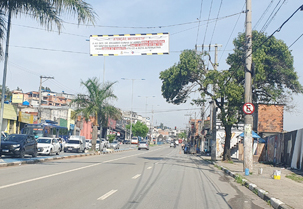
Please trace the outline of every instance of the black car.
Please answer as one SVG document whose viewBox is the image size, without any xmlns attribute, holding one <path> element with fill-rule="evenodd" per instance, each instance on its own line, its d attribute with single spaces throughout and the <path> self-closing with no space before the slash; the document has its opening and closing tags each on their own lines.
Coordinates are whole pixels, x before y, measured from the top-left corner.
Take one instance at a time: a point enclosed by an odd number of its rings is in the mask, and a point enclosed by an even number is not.
<svg viewBox="0 0 303 209">
<path fill-rule="evenodd" d="M 36 157 L 37 155 L 37 143 L 34 137 L 29 135 L 23 134 L 11 134 L 1 141 L 0 157 L 2 155 L 8 155 L 16 157 L 24 158 L 24 155 L 27 154 L 32 155 L 32 157 Z"/>
</svg>

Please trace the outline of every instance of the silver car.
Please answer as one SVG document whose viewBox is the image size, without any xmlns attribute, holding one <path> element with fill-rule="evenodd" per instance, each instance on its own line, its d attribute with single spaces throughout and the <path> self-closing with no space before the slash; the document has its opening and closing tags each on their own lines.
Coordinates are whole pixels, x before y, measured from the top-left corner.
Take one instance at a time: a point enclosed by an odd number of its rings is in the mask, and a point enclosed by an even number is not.
<svg viewBox="0 0 303 209">
<path fill-rule="evenodd" d="M 110 144 L 110 148 L 115 149 L 119 149 L 120 147 L 120 142 L 116 140 L 115 140 L 111 143 Z"/>
<path fill-rule="evenodd" d="M 149 150 L 149 142 L 147 141 L 140 141 L 138 145 L 138 150 L 143 149 Z"/>
</svg>

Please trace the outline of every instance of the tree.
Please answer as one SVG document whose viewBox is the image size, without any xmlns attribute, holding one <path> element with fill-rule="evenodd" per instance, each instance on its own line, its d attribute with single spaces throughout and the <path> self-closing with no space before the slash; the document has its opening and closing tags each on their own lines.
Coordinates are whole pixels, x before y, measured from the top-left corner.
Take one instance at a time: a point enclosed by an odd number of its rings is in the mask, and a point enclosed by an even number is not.
<svg viewBox="0 0 303 209">
<path fill-rule="evenodd" d="M 199 91 L 202 98 L 206 95 L 213 99 L 220 110 L 218 117 L 222 122 L 225 129 L 225 143 L 223 156 L 223 160 L 230 160 L 230 149 L 231 129 L 233 125 L 243 120 L 243 115 L 242 108 L 244 101 L 244 89 L 243 85 L 245 81 L 244 74 L 243 62 L 245 55 L 245 34 L 240 34 L 234 41 L 235 48 L 233 53 L 228 56 L 227 62 L 231 67 L 227 70 L 219 71 L 209 70 L 205 67 L 203 59 L 194 50 L 185 50 L 181 53 L 179 63 L 160 73 L 160 78 L 162 81 L 162 94 L 166 101 L 171 103 L 178 104 L 186 102 L 192 92 Z M 298 81 L 298 77 L 293 67 L 293 58 L 285 43 L 272 37 L 266 42 L 263 42 L 268 38 L 265 34 L 254 31 L 253 34 L 253 59 L 254 69 L 252 82 L 253 92 L 253 99 L 254 103 L 261 102 L 269 104 L 282 103 L 288 101 L 292 93 L 303 93 L 303 89 L 301 85 Z M 213 94 L 209 89 L 209 85 L 215 86 Z M 210 57 L 206 53 L 202 55 Z"/>
<path fill-rule="evenodd" d="M 111 88 L 116 82 L 111 83 L 107 83 L 101 86 L 100 82 L 97 78 L 93 78 L 86 81 L 81 81 L 81 85 L 85 87 L 89 95 L 80 95 L 71 103 L 76 103 L 78 108 L 75 111 L 75 115 L 82 114 L 87 122 L 91 116 L 95 118 L 93 125 L 92 142 L 92 147 L 94 151 L 95 149 L 98 129 L 98 125 L 102 126 L 104 122 L 102 117 L 107 113 L 103 111 L 112 110 L 107 112 L 109 118 L 113 112 L 119 111 L 120 110 L 112 111 L 116 108 L 107 102 L 111 99 L 115 99 L 117 98 L 113 93 Z"/>
<path fill-rule="evenodd" d="M 178 138 L 184 139 L 185 137 L 186 139 L 186 132 L 185 131 L 177 134 Z"/>
<path fill-rule="evenodd" d="M 2 85 L 6 87 L 6 78 L 8 57 L 8 53 L 11 21 L 12 15 L 19 16 L 24 15 L 28 15 L 37 20 L 42 26 L 46 26 L 47 30 L 52 30 L 52 24 L 55 24 L 57 26 L 59 33 L 62 26 L 62 21 L 59 17 L 59 15 L 64 14 L 73 14 L 77 15 L 78 23 L 79 25 L 81 22 L 85 23 L 89 22 L 94 23 L 95 14 L 92 9 L 91 6 L 82 0 L 0 0 L 0 11 L 5 15 L 7 15 L 7 26 L 5 56 L 4 60 L 3 81 Z M 5 92 L 5 88 L 3 86 L 2 91 L 2 95 L 0 117 L 0 127 L 2 127 L 3 113 L 3 106 Z M 0 17 L 0 31 L 1 39 L 3 39 L 2 28 L 2 23 L 5 21 L 1 12 Z M 1 146 L 1 140 L 0 143 Z"/>
<path fill-rule="evenodd" d="M 132 124 L 132 132 L 134 136 L 140 136 L 144 138 L 146 137 L 149 130 L 147 126 L 145 126 L 147 125 L 139 121 L 138 121 L 134 124 Z M 129 129 L 130 129 L 130 124 L 126 125 L 126 128 Z"/>
</svg>

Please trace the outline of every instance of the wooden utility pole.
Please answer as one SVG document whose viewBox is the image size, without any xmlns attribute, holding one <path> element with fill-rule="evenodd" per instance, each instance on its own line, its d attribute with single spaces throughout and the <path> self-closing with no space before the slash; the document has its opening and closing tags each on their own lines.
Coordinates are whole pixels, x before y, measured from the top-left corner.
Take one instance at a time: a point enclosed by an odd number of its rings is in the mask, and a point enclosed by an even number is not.
<svg viewBox="0 0 303 209">
<path fill-rule="evenodd" d="M 246 0 L 246 49 L 245 70 L 245 103 L 252 103 L 252 82 L 251 76 L 252 54 L 252 19 L 251 0 Z M 253 169 L 253 165 L 252 144 L 252 136 L 253 120 L 253 116 L 250 114 L 246 114 L 244 118 L 244 124 L 245 122 L 244 129 L 244 159 L 243 169 L 244 171 L 247 167 L 251 172 Z"/>
</svg>

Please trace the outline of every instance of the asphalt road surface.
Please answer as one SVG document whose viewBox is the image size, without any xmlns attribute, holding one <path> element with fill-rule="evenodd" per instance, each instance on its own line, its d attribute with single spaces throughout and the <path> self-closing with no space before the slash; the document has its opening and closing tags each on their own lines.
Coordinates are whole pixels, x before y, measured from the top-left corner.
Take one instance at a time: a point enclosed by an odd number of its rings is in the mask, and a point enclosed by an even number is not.
<svg viewBox="0 0 303 209">
<path fill-rule="evenodd" d="M 45 209 L 52 208 L 74 208 L 144 209 L 207 208 L 212 208 L 216 209 L 231 208 L 247 209 L 270 208 L 265 202 L 252 192 L 235 182 L 232 178 L 225 176 L 222 172 L 197 156 L 183 154 L 180 147 L 174 148 L 165 145 L 152 147 L 148 150 L 133 150 L 108 154 L 48 161 L 43 163 L 0 168 L 0 209 L 41 208 Z"/>
</svg>

